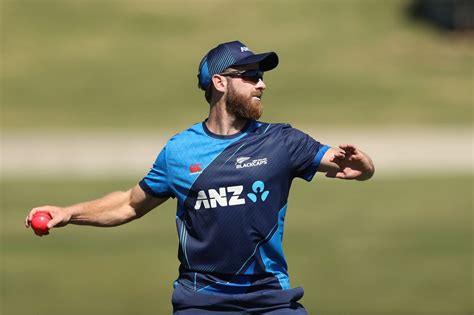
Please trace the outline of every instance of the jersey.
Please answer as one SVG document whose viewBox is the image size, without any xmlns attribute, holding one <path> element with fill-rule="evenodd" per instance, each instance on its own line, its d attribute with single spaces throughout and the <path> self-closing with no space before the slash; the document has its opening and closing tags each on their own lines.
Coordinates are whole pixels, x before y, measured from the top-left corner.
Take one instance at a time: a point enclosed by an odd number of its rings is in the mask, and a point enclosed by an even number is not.
<svg viewBox="0 0 474 315">
<path fill-rule="evenodd" d="M 207 129 L 205 122 L 199 123 L 171 138 L 159 154 L 152 168 L 139 184 L 146 193 L 156 197 L 172 197 L 177 199 L 176 223 L 179 242 L 178 257 L 180 262 L 179 277 L 175 283 L 175 288 L 180 285 L 191 291 L 212 294 L 240 294 L 271 290 L 289 290 L 290 284 L 282 244 L 285 216 L 287 209 L 288 196 L 293 178 L 300 178 L 310 182 L 316 172 L 323 156 L 329 147 L 318 142 L 308 135 L 286 124 L 272 124 L 250 120 L 242 131 L 230 136 L 216 135 Z"/>
</svg>

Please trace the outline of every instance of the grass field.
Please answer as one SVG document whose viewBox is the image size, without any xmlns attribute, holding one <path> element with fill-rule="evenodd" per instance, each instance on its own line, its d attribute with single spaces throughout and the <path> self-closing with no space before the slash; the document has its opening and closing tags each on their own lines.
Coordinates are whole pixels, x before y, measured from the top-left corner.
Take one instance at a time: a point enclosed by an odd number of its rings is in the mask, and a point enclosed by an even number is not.
<svg viewBox="0 0 474 315">
<path fill-rule="evenodd" d="M 3 0 L 1 18 L 2 57 L 1 100 L 3 130 L 50 128 L 121 128 L 159 127 L 179 130 L 204 118 L 208 107 L 196 85 L 197 65 L 207 50 L 220 42 L 240 39 L 256 52 L 271 50 L 278 52 L 281 62 L 277 70 L 266 75 L 267 84 L 265 120 L 298 122 L 303 125 L 410 125 L 443 124 L 471 125 L 472 119 L 473 41 L 465 37 L 446 34 L 408 20 L 405 14 L 407 0 L 354 0 L 324 1 L 304 0 L 288 1 L 235 1 L 145 1 Z"/>
<path fill-rule="evenodd" d="M 284 245 L 293 286 L 303 286 L 306 292 L 303 302 L 311 314 L 408 314 L 471 314 L 473 310 L 472 265 L 472 177 L 406 177 L 408 178 L 377 179 L 362 183 L 337 181 L 320 178 L 309 184 L 297 180 L 294 184 L 287 214 Z M 50 236 L 39 238 L 23 227 L 23 219 L 31 207 L 47 203 L 61 205 L 98 197 L 112 190 L 129 188 L 137 179 L 110 182 L 102 181 L 4 180 L 2 184 L 1 225 L 2 232 L 1 297 L 1 314 L 169 314 L 172 282 L 177 277 L 177 239 L 174 222 L 175 205 L 172 200 L 140 220 L 118 228 L 99 228 L 75 226 L 54 230 Z"/>
</svg>

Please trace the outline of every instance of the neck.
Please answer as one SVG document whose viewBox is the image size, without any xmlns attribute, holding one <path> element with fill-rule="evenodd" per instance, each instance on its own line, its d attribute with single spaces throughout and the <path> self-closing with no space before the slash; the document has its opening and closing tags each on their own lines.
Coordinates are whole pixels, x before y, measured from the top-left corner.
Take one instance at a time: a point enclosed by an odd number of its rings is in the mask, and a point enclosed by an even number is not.
<svg viewBox="0 0 474 315">
<path fill-rule="evenodd" d="M 207 128 L 213 133 L 219 135 L 231 135 L 235 134 L 239 132 L 247 125 L 248 119 L 244 118 L 240 118 L 228 112 L 226 108 L 225 102 L 217 102 L 212 104 L 210 109 L 209 116 L 206 122 Z"/>
</svg>

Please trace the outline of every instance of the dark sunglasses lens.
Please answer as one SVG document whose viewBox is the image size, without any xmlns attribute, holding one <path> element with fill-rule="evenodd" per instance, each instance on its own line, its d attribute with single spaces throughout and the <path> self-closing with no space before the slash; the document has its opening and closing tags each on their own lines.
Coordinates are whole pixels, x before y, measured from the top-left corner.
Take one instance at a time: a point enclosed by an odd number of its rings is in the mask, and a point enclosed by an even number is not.
<svg viewBox="0 0 474 315">
<path fill-rule="evenodd" d="M 263 72 L 259 70 L 248 70 L 250 71 L 246 71 L 242 74 L 242 78 L 243 78 L 246 80 L 254 82 L 258 82 L 261 79 L 263 79 Z"/>
</svg>

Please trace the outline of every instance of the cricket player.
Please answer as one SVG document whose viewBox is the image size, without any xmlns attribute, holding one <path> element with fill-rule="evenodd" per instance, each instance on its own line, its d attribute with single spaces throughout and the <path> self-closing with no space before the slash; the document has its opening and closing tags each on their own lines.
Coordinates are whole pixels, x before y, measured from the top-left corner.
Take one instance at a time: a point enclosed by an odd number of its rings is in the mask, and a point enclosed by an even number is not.
<svg viewBox="0 0 474 315">
<path fill-rule="evenodd" d="M 263 96 L 266 85 L 263 79 L 264 73 L 277 67 L 279 60 L 275 52 L 255 54 L 240 41 L 221 43 L 208 52 L 199 64 L 197 86 L 205 92 L 205 97 L 210 106 L 208 118 L 171 138 L 159 154 L 148 174 L 134 187 L 127 191 L 111 193 L 101 198 L 66 207 L 45 206 L 32 209 L 25 221 L 26 227 L 30 226 L 33 215 L 39 211 L 47 211 L 52 217 L 49 228 L 75 224 L 99 226 L 116 226 L 138 219 L 170 198 L 177 200 L 176 224 L 179 241 L 178 257 L 180 262 L 179 275 L 175 282 L 172 300 L 174 315 L 220 314 L 262 314 L 273 315 L 308 314 L 299 302 L 304 289 L 291 287 L 282 246 L 283 228 L 289 192 L 293 179 L 300 178 L 310 182 L 317 171 L 329 177 L 350 180 L 368 180 L 374 173 L 374 166 L 370 157 L 352 144 L 343 144 L 333 148 L 288 125 L 261 122 Z"/>
</svg>

